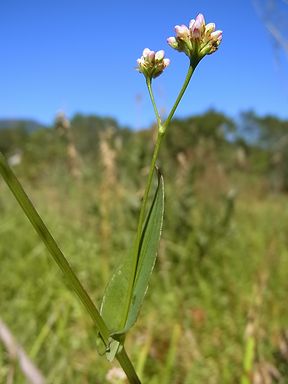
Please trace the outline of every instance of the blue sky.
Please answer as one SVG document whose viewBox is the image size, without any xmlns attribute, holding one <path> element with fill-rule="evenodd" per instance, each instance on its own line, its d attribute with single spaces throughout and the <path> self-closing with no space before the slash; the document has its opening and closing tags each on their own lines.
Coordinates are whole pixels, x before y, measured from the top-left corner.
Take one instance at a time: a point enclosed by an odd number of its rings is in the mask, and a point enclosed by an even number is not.
<svg viewBox="0 0 288 384">
<path fill-rule="evenodd" d="M 207 22 L 215 22 L 217 29 L 223 29 L 223 42 L 215 54 L 205 57 L 196 70 L 184 99 L 176 113 L 177 117 L 184 117 L 214 108 L 233 117 L 242 111 L 253 109 L 261 115 L 271 113 L 288 119 L 288 62 L 283 53 L 276 52 L 271 39 L 253 5 L 252 0 L 233 1 L 229 0 L 183 0 L 178 2 L 152 1 L 41 0 L 2 0 L 0 6 L 0 91 L 0 118 L 32 118 L 51 125 L 57 110 L 64 110 L 70 118 L 76 112 L 115 117 L 121 124 L 136 128 L 147 126 L 153 122 L 153 111 L 146 91 L 144 77 L 135 71 L 136 61 L 145 47 L 155 50 L 164 49 L 171 62 L 164 74 L 154 81 L 154 88 L 159 107 L 164 113 L 168 113 L 185 76 L 188 64 L 187 56 L 171 49 L 166 42 L 167 37 L 174 35 L 174 25 L 186 24 L 200 12 L 204 14 Z"/>
</svg>

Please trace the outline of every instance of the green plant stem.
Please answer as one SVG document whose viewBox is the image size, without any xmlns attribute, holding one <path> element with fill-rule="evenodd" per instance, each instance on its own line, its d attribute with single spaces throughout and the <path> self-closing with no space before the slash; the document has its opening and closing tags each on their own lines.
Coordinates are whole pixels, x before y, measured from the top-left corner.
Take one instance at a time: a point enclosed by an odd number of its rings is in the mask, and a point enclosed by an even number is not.
<svg viewBox="0 0 288 384">
<path fill-rule="evenodd" d="M 155 145 L 151 163 L 144 193 L 141 207 L 139 217 L 137 233 L 137 243 L 138 245 L 141 238 L 141 236 L 142 230 L 145 218 L 145 215 L 147 206 L 148 198 L 152 183 L 157 160 L 162 140 L 163 136 L 164 135 L 158 132 L 157 139 Z"/>
<path fill-rule="evenodd" d="M 163 125 L 163 129 L 165 133 L 167 127 L 170 123 L 179 104 L 187 88 L 195 69 L 200 61 L 200 59 L 194 59 L 190 58 L 190 63 L 187 74 L 182 87 L 172 108 L 164 124 Z"/>
<path fill-rule="evenodd" d="M 123 347 L 119 353 L 116 356 L 120 365 L 125 372 L 131 384 L 141 384 L 141 382 L 137 375 L 133 366 L 128 356 L 127 355 L 125 348 Z"/>
<path fill-rule="evenodd" d="M 182 87 L 172 108 L 165 122 L 162 124 L 161 120 L 160 115 L 157 108 L 154 96 L 151 83 L 152 83 L 151 78 L 146 78 L 146 82 L 149 94 L 156 118 L 157 122 L 158 130 L 157 139 L 155 145 L 151 163 L 150 166 L 149 173 L 143 197 L 139 218 L 137 232 L 137 239 L 136 244 L 139 244 L 140 239 L 143 225 L 144 221 L 148 198 L 152 183 L 155 167 L 163 137 L 170 122 L 187 88 L 192 76 L 194 71 L 200 60 L 190 59 L 190 63 L 187 74 Z"/>
<path fill-rule="evenodd" d="M 134 252 L 138 253 L 141 240 L 142 231 L 144 223 L 148 200 L 150 192 L 156 165 L 162 141 L 166 131 L 166 129 L 170 122 L 186 90 L 195 69 L 200 60 L 194 60 L 190 59 L 190 63 L 187 74 L 182 87 L 168 117 L 163 125 L 162 124 L 160 115 L 157 108 L 152 88 L 152 82 L 151 78 L 146 78 L 146 83 L 151 101 L 153 106 L 154 111 L 157 122 L 157 139 L 155 144 L 147 180 L 139 215 L 137 230 L 137 233 Z M 136 273 L 133 281 L 132 278 L 127 293 L 128 297 L 132 298 L 132 294 L 133 288 L 135 281 Z M 123 325 L 124 328 L 128 317 L 130 303 L 128 300 L 127 305 L 127 311 L 126 309 L 127 316 Z M 137 270 L 138 257 L 134 257 L 135 265 L 133 265 L 133 271 Z M 118 355 L 119 358 L 119 352 Z"/>
<path fill-rule="evenodd" d="M 75 294 L 80 300 L 92 319 L 106 348 L 109 347 L 109 339 L 110 333 L 102 317 L 85 289 L 79 280 L 51 234 L 38 213 L 12 170 L 5 159 L 2 153 L 0 153 L 0 173 L 34 228 L 44 243 L 46 247 L 59 267 L 67 281 L 69 282 Z M 131 384 L 136 384 L 141 383 L 130 360 L 125 351 L 116 356 L 128 379 Z"/>
<path fill-rule="evenodd" d="M 146 79 L 146 83 L 148 90 L 149 94 L 153 107 L 157 122 L 158 130 L 161 125 L 161 118 L 157 108 L 154 96 L 152 89 L 152 79 L 147 77 Z"/>
<path fill-rule="evenodd" d="M 166 131 L 166 129 L 170 122 L 187 88 L 193 73 L 199 61 L 194 61 L 191 59 L 187 74 L 182 87 L 174 104 L 164 124 L 162 126 L 161 118 L 157 108 L 152 88 L 152 79 L 147 77 L 146 79 L 146 83 L 151 101 L 154 111 L 157 122 L 157 138 L 154 149 L 151 162 L 148 176 L 144 193 L 139 216 L 137 229 L 137 233 L 134 252 L 138 254 L 139 247 L 141 240 L 142 231 L 144 223 L 150 189 L 151 189 L 152 182 L 155 169 L 162 141 Z M 128 297 L 132 297 L 133 286 L 135 281 L 131 279 L 130 284 L 128 288 Z M 124 328 L 128 317 L 130 303 L 128 300 L 127 305 L 127 309 L 126 311 L 127 315 L 123 326 Z M 138 260 L 137 256 L 134 260 L 135 265 L 132 266 L 132 270 L 136 272 Z M 136 273 L 134 278 L 136 278 Z"/>
<path fill-rule="evenodd" d="M 155 102 L 154 95 L 152 89 L 151 82 L 151 78 L 146 78 L 146 83 L 154 110 L 157 122 L 157 138 L 154 149 L 151 162 L 148 176 L 146 184 L 142 202 L 138 221 L 136 239 L 134 245 L 134 254 L 138 254 L 141 240 L 143 225 L 144 225 L 145 217 L 149 194 L 151 187 L 155 168 L 163 136 L 163 132 L 159 129 L 161 126 L 161 119 Z M 132 294 L 136 276 L 136 272 L 134 278 L 135 279 L 131 279 L 128 287 L 127 294 L 129 298 L 132 298 Z M 123 326 L 124 328 L 128 318 L 130 303 L 131 305 L 131 299 L 127 301 L 126 316 Z M 134 264 L 132 267 L 132 271 L 137 271 L 138 257 L 134 257 Z"/>
<path fill-rule="evenodd" d="M 153 107 L 157 122 L 157 137 L 151 162 L 147 181 L 143 197 L 142 205 L 141 206 L 138 224 L 137 233 L 137 244 L 139 244 L 141 236 L 143 224 L 144 224 L 146 210 L 148 198 L 152 183 L 153 177 L 154 172 L 161 144 L 163 135 L 161 128 L 161 120 L 160 115 L 157 108 L 153 92 L 151 82 L 152 82 L 151 78 L 146 78 L 146 82 L 149 94 Z"/>
</svg>

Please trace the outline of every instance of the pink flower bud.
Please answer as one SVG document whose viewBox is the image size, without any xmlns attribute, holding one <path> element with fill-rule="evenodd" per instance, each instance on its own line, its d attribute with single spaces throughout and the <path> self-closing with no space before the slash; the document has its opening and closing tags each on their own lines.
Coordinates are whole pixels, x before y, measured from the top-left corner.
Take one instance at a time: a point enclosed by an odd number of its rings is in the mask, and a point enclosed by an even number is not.
<svg viewBox="0 0 288 384">
<path fill-rule="evenodd" d="M 192 19 L 189 24 L 189 30 L 192 30 L 193 27 L 195 22 L 195 19 Z"/>
<path fill-rule="evenodd" d="M 163 60 L 164 68 L 168 67 L 168 66 L 170 63 L 170 59 L 166 58 Z"/>
<path fill-rule="evenodd" d="M 216 40 L 220 42 L 222 40 L 222 36 L 223 32 L 219 30 L 216 31 L 211 33 L 211 39 L 215 40 L 214 41 Z"/>
<path fill-rule="evenodd" d="M 167 42 L 172 48 L 177 49 L 178 45 L 178 43 L 175 37 L 169 37 L 167 40 Z"/>
<path fill-rule="evenodd" d="M 199 13 L 196 18 L 195 22 L 197 25 L 198 27 L 198 24 L 200 28 L 204 26 L 205 26 L 205 19 L 203 15 L 204 14 Z"/>
<path fill-rule="evenodd" d="M 165 53 L 164 50 L 160 50 L 156 52 L 155 56 L 155 60 L 157 61 L 161 61 L 164 57 Z"/>
<path fill-rule="evenodd" d="M 153 62 L 155 58 L 155 52 L 154 51 L 150 51 L 150 53 L 149 53 L 147 58 L 148 58 L 150 62 Z"/>
<path fill-rule="evenodd" d="M 146 48 L 144 49 L 142 54 L 144 58 L 146 58 L 150 52 L 150 49 L 148 48 Z"/>
<path fill-rule="evenodd" d="M 207 34 L 211 33 L 215 31 L 215 23 L 208 23 L 205 27 L 205 31 Z"/>
<path fill-rule="evenodd" d="M 145 48 L 143 51 L 143 58 L 144 58 L 149 61 L 152 62 L 154 60 L 155 56 L 155 52 L 149 49 L 150 48 Z"/>
<path fill-rule="evenodd" d="M 149 49 L 150 48 L 145 48 L 143 51 L 143 56 L 146 60 L 146 58 L 150 60 L 153 60 L 155 56 L 155 52 Z"/>
<path fill-rule="evenodd" d="M 179 38 L 185 40 L 183 39 L 189 38 L 190 33 L 188 28 L 186 28 L 188 27 L 184 25 L 178 26 L 180 25 L 176 25 L 175 28 L 176 36 Z"/>
<path fill-rule="evenodd" d="M 196 18 L 194 23 L 193 24 L 191 28 L 191 34 L 193 38 L 200 38 L 202 34 L 203 30 L 205 27 L 205 20 L 203 15 L 201 14 L 199 14 Z"/>
</svg>

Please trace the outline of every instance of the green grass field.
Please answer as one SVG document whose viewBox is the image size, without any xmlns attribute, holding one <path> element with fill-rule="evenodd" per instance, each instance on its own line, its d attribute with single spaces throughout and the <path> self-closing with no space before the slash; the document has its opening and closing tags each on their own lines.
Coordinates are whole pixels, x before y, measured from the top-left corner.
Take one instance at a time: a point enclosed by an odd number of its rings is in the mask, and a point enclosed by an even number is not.
<svg viewBox="0 0 288 384">
<path fill-rule="evenodd" d="M 128 337 L 127 349 L 144 383 L 206 384 L 245 383 L 244 362 L 247 357 L 247 331 L 257 347 L 250 363 L 253 373 L 262 372 L 269 363 L 281 374 L 281 379 L 261 382 L 287 383 L 287 365 L 278 350 L 282 332 L 287 329 L 288 317 L 287 295 L 288 287 L 288 203 L 285 195 L 266 193 L 242 188 L 237 196 L 233 213 L 225 225 L 218 218 L 225 207 L 221 199 L 211 193 L 208 188 L 205 197 L 196 186 L 192 203 L 188 204 L 188 196 L 183 200 L 172 179 L 168 177 L 164 228 L 158 259 L 140 317 Z M 51 384 L 64 383 L 108 383 L 105 377 L 111 366 L 97 351 L 95 331 L 89 317 L 67 287 L 60 273 L 6 186 L 0 181 L 0 316 L 10 328 L 15 337 Z M 56 178 L 36 183 L 24 179 L 24 185 L 46 223 L 84 285 L 99 307 L 105 286 L 114 267 L 131 242 L 136 224 L 134 193 L 123 195 L 121 186 L 107 191 L 91 180 L 76 184 L 69 178 L 60 181 Z M 0 343 L 0 383 L 6 383 L 9 373 L 13 372 L 15 384 L 27 382 L 16 362 L 10 359 L 4 346 Z M 185 210 L 185 221 L 178 212 Z"/>
</svg>

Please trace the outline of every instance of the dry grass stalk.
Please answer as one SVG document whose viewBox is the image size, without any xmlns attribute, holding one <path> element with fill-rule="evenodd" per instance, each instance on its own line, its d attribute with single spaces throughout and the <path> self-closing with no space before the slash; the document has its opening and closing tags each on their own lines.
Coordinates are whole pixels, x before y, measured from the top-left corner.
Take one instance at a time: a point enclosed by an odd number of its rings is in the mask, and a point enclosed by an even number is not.
<svg viewBox="0 0 288 384">
<path fill-rule="evenodd" d="M 28 382 L 32 384 L 45 384 L 45 380 L 42 374 L 29 358 L 25 352 L 19 344 L 15 340 L 12 334 L 8 328 L 4 323 L 4 322 L 0 320 L 0 339 L 4 345 L 7 351 L 12 362 L 17 361 L 21 370 L 25 376 Z M 12 383 L 13 377 L 10 375 L 8 379 Z"/>
<path fill-rule="evenodd" d="M 101 220 L 100 224 L 101 254 L 102 254 L 101 259 L 106 260 L 106 255 L 108 255 L 110 248 L 110 244 L 112 232 L 111 221 L 111 213 L 113 209 L 113 203 L 117 197 L 118 188 L 117 188 L 116 165 L 116 152 L 111 145 L 111 140 L 113 133 L 113 128 L 103 131 L 100 135 L 100 141 L 99 145 L 100 149 L 100 156 L 103 169 L 102 170 L 102 181 L 100 187 L 100 214 Z M 106 263 L 102 268 L 104 278 L 107 279 L 109 274 L 109 270 Z"/>
<path fill-rule="evenodd" d="M 78 152 L 75 145 L 73 136 L 71 132 L 71 128 L 70 123 L 63 112 L 59 112 L 56 117 L 55 124 L 56 128 L 65 139 L 67 147 L 67 152 L 68 168 L 70 173 L 75 179 L 79 179 L 81 176 L 79 156 Z"/>
</svg>

